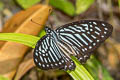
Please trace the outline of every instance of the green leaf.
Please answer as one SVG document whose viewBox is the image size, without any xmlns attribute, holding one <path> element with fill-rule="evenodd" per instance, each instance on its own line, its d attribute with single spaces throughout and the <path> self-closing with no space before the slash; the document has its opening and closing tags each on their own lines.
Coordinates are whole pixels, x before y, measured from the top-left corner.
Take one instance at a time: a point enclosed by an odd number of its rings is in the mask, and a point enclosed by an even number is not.
<svg viewBox="0 0 120 80">
<path fill-rule="evenodd" d="M 0 76 L 0 80 L 10 80 L 8 78 L 4 77 L 1 75 Z"/>
<path fill-rule="evenodd" d="M 16 0 L 19 5 L 23 8 L 26 9 L 32 6 L 41 1 L 42 0 Z"/>
<path fill-rule="evenodd" d="M 67 0 L 50 0 L 50 5 L 52 5 L 52 6 L 61 10 L 65 13 L 69 15 L 70 16 L 74 16 L 75 14 L 75 9 L 72 3 Z"/>
<path fill-rule="evenodd" d="M 45 30 L 41 30 L 38 36 L 41 38 L 42 36 L 46 34 Z"/>
<path fill-rule="evenodd" d="M 91 56 L 91 59 L 86 62 L 88 63 L 83 66 L 90 72 L 90 73 L 94 78 L 96 80 L 100 80 L 99 75 L 103 76 L 102 77 L 102 80 L 113 80 L 113 78 L 112 78 L 107 70 L 107 69 L 104 68 L 97 59 L 93 56 Z"/>
<path fill-rule="evenodd" d="M 0 0 L 0 11 L 2 11 L 4 7 L 4 5 Z"/>
<path fill-rule="evenodd" d="M 25 34 L 17 33 L 0 33 L 0 40 L 9 41 L 21 43 L 23 44 L 31 47 L 34 48 L 36 43 L 40 38 L 35 36 Z"/>
<path fill-rule="evenodd" d="M 120 0 L 118 0 L 118 3 L 120 9 Z"/>
<path fill-rule="evenodd" d="M 79 14 L 87 10 L 94 2 L 94 0 L 76 0 L 76 14 Z"/>
</svg>

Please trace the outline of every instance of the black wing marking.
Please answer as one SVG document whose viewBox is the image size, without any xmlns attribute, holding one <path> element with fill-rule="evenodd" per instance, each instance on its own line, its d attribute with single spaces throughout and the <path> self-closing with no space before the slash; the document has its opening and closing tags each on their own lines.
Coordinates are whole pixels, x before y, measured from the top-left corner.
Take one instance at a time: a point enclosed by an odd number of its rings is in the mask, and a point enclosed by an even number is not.
<svg viewBox="0 0 120 80">
<path fill-rule="evenodd" d="M 62 26 L 57 29 L 56 28 L 56 32 L 60 35 L 58 35 L 60 39 L 64 41 L 70 45 L 71 45 L 73 49 L 73 50 L 77 53 L 72 56 L 76 56 L 79 60 L 79 61 L 83 62 L 87 60 L 87 58 L 89 58 L 91 52 L 93 51 L 100 46 L 101 43 L 108 38 L 111 34 L 113 29 L 112 25 L 109 24 L 103 21 L 91 20 L 83 20 L 79 21 L 67 24 Z"/>
</svg>

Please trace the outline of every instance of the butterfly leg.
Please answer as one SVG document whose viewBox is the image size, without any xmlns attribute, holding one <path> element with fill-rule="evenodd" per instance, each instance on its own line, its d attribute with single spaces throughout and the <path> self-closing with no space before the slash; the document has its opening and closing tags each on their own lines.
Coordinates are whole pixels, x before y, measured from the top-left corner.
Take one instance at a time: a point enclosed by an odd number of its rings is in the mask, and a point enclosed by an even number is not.
<svg viewBox="0 0 120 80">
<path fill-rule="evenodd" d="M 72 50 L 73 48 L 72 52 L 76 55 L 72 55 L 74 56 L 79 60 L 81 64 L 84 64 L 87 60 L 88 58 L 89 60 L 90 55 L 86 54 L 83 54 L 79 49 L 74 46 L 73 46 Z"/>
<path fill-rule="evenodd" d="M 84 62 L 84 59 L 83 54 L 81 57 L 81 54 L 77 55 L 76 57 L 81 64 L 85 63 Z"/>
<path fill-rule="evenodd" d="M 63 55 L 63 58 L 65 63 L 63 67 L 59 69 L 66 71 L 69 70 L 74 70 L 76 66 L 74 62 L 73 63 L 72 59 L 67 56 Z"/>
<path fill-rule="evenodd" d="M 82 57 L 84 58 L 82 64 L 86 63 L 86 62 L 90 57 L 90 55 L 86 54 Z"/>
<path fill-rule="evenodd" d="M 73 46 L 72 45 L 71 49 L 73 53 L 72 57 L 73 56 L 75 56 L 80 62 L 81 63 L 85 62 L 84 61 L 84 54 L 82 54 L 82 53 L 77 47 Z"/>
<path fill-rule="evenodd" d="M 74 62 L 73 61 L 69 59 L 69 61 L 66 59 L 65 61 L 66 63 L 64 67 L 61 69 L 65 71 L 70 70 L 74 70 L 76 66 Z"/>
</svg>

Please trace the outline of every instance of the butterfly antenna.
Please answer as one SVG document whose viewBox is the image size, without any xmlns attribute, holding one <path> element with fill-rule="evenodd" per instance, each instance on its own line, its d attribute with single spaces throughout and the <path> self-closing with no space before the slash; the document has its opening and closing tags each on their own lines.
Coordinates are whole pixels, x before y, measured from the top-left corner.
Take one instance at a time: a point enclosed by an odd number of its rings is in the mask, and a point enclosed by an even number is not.
<svg viewBox="0 0 120 80">
<path fill-rule="evenodd" d="M 53 25 L 51 21 L 49 23 L 51 28 L 53 29 Z"/>
<path fill-rule="evenodd" d="M 45 26 L 36 22 L 31 19 L 31 23 L 32 22 L 41 26 Z"/>
</svg>

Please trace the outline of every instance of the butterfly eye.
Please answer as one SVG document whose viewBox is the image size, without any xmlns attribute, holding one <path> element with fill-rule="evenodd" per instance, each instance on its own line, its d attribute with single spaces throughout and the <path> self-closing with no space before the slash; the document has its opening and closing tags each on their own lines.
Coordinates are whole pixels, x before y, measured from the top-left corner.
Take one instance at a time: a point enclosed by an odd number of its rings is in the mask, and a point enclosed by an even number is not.
<svg viewBox="0 0 120 80">
<path fill-rule="evenodd" d="M 45 29 L 45 30 L 47 33 L 51 33 L 51 29 L 50 28 L 46 26 Z"/>
</svg>

